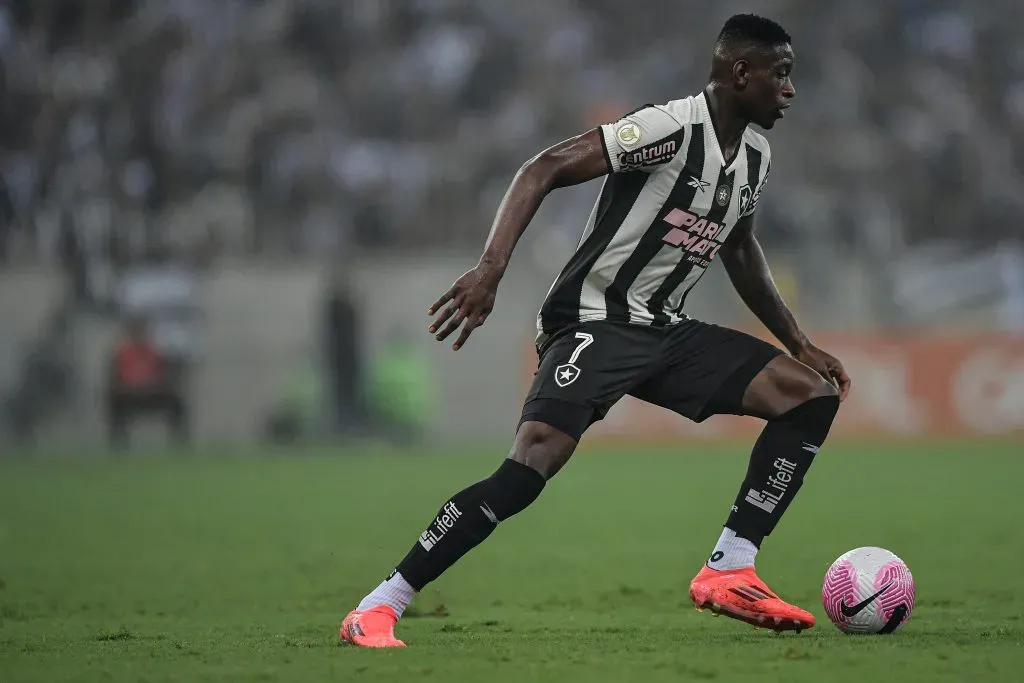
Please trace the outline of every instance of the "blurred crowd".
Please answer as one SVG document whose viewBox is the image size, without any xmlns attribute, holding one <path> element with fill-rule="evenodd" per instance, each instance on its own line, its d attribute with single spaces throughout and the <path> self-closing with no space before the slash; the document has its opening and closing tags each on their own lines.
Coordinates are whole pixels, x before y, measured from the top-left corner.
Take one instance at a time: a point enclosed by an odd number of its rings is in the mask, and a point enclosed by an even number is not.
<svg viewBox="0 0 1024 683">
<path fill-rule="evenodd" d="M 69 235 L 86 251 L 138 252 L 153 241 L 191 246 L 214 243 L 227 252 L 265 254 L 480 246 L 497 204 L 518 166 L 541 148 L 649 102 L 662 102 L 699 91 L 706 79 L 711 44 L 724 18 L 751 5 L 731 0 L 518 0 L 0 0 L 0 262 L 58 253 Z M 1024 5 L 1013 0 L 869 0 L 859 3 L 765 0 L 755 10 L 779 20 L 795 38 L 797 104 L 770 136 L 774 149 L 773 178 L 763 202 L 762 240 L 778 247 L 825 241 L 882 255 L 933 239 L 956 239 L 986 247 L 1019 233 L 1024 209 Z M 558 192 L 541 216 L 548 229 L 578 235 L 597 189 L 589 186 Z"/>
</svg>

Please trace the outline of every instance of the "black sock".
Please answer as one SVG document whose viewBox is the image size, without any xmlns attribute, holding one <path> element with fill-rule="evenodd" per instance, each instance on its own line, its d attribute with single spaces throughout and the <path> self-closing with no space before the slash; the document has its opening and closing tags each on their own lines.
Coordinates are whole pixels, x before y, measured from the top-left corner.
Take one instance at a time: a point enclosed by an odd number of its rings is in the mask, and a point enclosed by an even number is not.
<svg viewBox="0 0 1024 683">
<path fill-rule="evenodd" d="M 839 406 L 837 395 L 811 399 L 768 423 L 755 444 L 750 460 L 746 476 L 726 524 L 738 536 L 749 540 L 759 547 L 764 538 L 771 533 L 798 491 L 818 449 L 826 438 Z"/>
<path fill-rule="evenodd" d="M 438 577 L 470 550 L 487 538 L 499 522 L 509 518 L 528 507 L 540 494 L 546 482 L 543 476 L 534 469 L 507 458 L 490 477 L 461 491 L 442 507 L 435 518 L 397 567 L 403 578 L 417 591 Z"/>
</svg>

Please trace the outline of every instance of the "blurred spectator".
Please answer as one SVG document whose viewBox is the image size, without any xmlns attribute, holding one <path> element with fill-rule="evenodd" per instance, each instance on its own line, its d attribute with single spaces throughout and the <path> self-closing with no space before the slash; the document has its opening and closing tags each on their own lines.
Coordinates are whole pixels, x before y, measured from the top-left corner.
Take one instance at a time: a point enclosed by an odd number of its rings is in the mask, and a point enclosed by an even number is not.
<svg viewBox="0 0 1024 683">
<path fill-rule="evenodd" d="M 188 371 L 195 356 L 200 312 L 198 293 L 198 275 L 191 261 L 175 254 L 167 248 L 160 246 L 151 249 L 145 258 L 131 266 L 121 279 L 117 289 L 118 312 L 124 316 L 147 319 L 151 341 L 165 361 L 167 371 L 172 381 L 182 385 L 187 381 Z"/>
<path fill-rule="evenodd" d="M 44 426 L 46 417 L 65 407 L 75 388 L 76 372 L 69 353 L 68 316 L 70 306 L 61 306 L 50 316 L 38 338 L 28 342 L 25 346 L 15 381 L 0 395 L 0 432 L 5 432 L 24 447 L 34 444 Z"/>
<path fill-rule="evenodd" d="M 621 2 L 465 0 L 217 0 L 8 0 L 0 3 L 0 170 L 9 198 L 0 208 L 0 251 L 31 257 L 50 251 L 61 211 L 71 206 L 90 254 L 108 231 L 120 232 L 139 254 L 152 235 L 188 245 L 214 226 L 229 253 L 312 254 L 338 250 L 481 246 L 502 191 L 519 165 L 538 149 L 643 104 L 685 96 L 700 88 L 707 73 L 709 46 L 726 15 L 750 8 L 736 0 L 647 0 L 642 13 Z M 764 9 L 795 35 L 797 105 L 771 136 L 781 189 L 765 195 L 763 240 L 768 247 L 807 248 L 823 237 L 880 259 L 894 248 L 945 237 L 985 246 L 1020 233 L 1015 219 L 1024 209 L 1024 5 L 1009 0 L 924 2 L 876 0 L 848 5 L 782 0 Z M 549 230 L 578 234 L 595 192 L 591 189 L 553 195 L 537 220 Z"/>
<path fill-rule="evenodd" d="M 360 315 L 355 294 L 351 290 L 350 278 L 343 264 L 335 267 L 325 300 L 323 337 L 330 403 L 333 409 L 331 424 L 342 435 L 362 431 L 366 416 L 361 373 L 363 359 L 361 347 Z"/>
<path fill-rule="evenodd" d="M 111 358 L 109 383 L 107 389 L 107 423 L 110 442 L 116 449 L 128 446 L 129 428 L 136 419 L 154 414 L 164 418 L 176 443 L 183 446 L 188 440 L 188 426 L 186 400 L 180 389 L 169 375 L 165 359 L 150 336 L 144 319 L 136 317 L 128 321 L 122 338 L 118 341 Z"/>
</svg>

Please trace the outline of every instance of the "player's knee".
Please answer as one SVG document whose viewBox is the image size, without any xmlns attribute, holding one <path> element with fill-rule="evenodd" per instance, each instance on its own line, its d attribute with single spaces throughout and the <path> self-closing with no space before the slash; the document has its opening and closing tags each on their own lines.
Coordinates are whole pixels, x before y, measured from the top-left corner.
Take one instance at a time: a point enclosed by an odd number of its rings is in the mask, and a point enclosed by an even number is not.
<svg viewBox="0 0 1024 683">
<path fill-rule="evenodd" d="M 792 383 L 788 386 L 778 410 L 780 417 L 791 413 L 797 409 L 806 406 L 816 406 L 815 410 L 811 411 L 817 418 L 831 423 L 839 407 L 839 394 L 837 388 L 815 373 L 813 377 L 808 376 L 804 381 Z"/>
<path fill-rule="evenodd" d="M 835 385 L 818 376 L 812 384 L 807 390 L 805 402 L 819 398 L 825 398 L 834 399 L 837 407 L 839 402 L 839 391 Z"/>
<path fill-rule="evenodd" d="M 840 401 L 837 389 L 827 381 L 819 378 L 816 382 L 809 382 L 807 386 L 795 396 L 790 396 L 793 403 L 791 407 L 776 418 L 789 423 L 807 433 L 817 434 L 819 440 L 824 440 L 838 412 Z"/>
<path fill-rule="evenodd" d="M 533 469 L 539 473 L 547 480 L 554 476 L 566 463 L 574 451 L 577 441 L 569 435 L 545 423 L 527 420 L 519 429 L 509 458 Z"/>
<path fill-rule="evenodd" d="M 830 407 L 834 402 L 835 410 L 838 410 L 839 400 L 838 390 L 815 371 L 801 363 L 791 362 L 776 365 L 771 373 L 773 389 L 770 393 L 772 408 L 770 413 L 777 417 L 782 417 L 797 408 L 813 401 Z"/>
</svg>

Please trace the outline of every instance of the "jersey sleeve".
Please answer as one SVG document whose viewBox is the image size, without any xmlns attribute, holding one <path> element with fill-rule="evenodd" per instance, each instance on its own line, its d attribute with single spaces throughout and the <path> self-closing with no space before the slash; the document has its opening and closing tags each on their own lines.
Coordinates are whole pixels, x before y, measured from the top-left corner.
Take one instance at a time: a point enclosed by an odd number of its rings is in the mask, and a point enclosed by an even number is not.
<svg viewBox="0 0 1024 683">
<path fill-rule="evenodd" d="M 740 213 L 739 218 L 743 218 L 753 216 L 770 172 L 771 163 L 769 158 L 766 165 L 764 174 L 760 178 L 749 197 L 745 202 Z"/>
<path fill-rule="evenodd" d="M 600 125 L 601 137 L 606 158 L 613 173 L 636 171 L 652 172 L 668 163 L 681 149 L 684 136 L 684 126 L 671 114 L 661 107 L 653 105 L 645 106 L 613 123 Z"/>
</svg>

